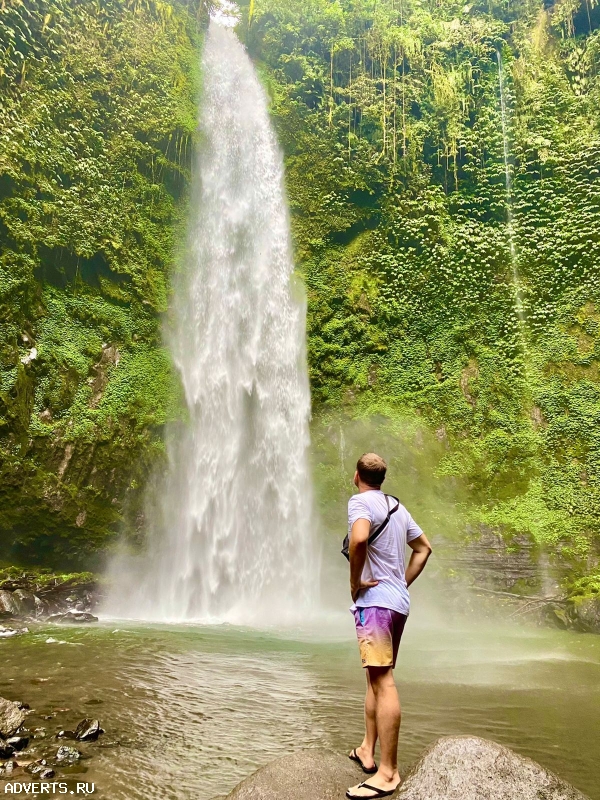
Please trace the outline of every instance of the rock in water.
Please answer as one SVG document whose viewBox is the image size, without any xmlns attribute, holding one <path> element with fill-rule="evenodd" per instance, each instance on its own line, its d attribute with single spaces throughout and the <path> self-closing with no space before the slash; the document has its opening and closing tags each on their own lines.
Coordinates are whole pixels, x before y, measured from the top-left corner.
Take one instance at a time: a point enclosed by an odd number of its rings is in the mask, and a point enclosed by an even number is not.
<svg viewBox="0 0 600 800">
<path fill-rule="evenodd" d="M 348 787 L 357 784 L 365 777 L 361 770 L 345 756 L 325 749 L 307 749 L 281 758 L 260 769 L 241 783 L 227 796 L 228 800 L 338 800 L 343 797 Z"/>
<path fill-rule="evenodd" d="M 42 780 L 54 777 L 56 773 L 54 770 L 47 766 L 47 760 L 44 759 L 31 763 L 25 767 L 25 771 L 32 775 L 36 776 Z"/>
<path fill-rule="evenodd" d="M 511 750 L 492 741 L 472 736 L 441 737 L 427 750 L 407 776 L 398 794 L 398 800 L 587 800 L 586 796 L 532 760 L 519 755 Z"/>
<path fill-rule="evenodd" d="M 67 766 L 75 764 L 81 757 L 81 752 L 77 749 L 66 746 L 62 746 L 58 748 L 56 755 L 53 760 L 53 764 L 60 766 Z"/>
<path fill-rule="evenodd" d="M 578 603 L 574 607 L 574 626 L 579 630 L 592 633 L 600 633 L 600 596 L 585 599 Z"/>
<path fill-rule="evenodd" d="M 0 759 L 6 759 L 11 757 L 15 753 L 15 748 L 11 744 L 4 740 L 5 739 L 0 738 Z"/>
<path fill-rule="evenodd" d="M 96 741 L 100 734 L 104 733 L 104 731 L 100 726 L 98 719 L 89 719 L 85 718 L 79 723 L 75 731 L 75 738 L 81 741 Z"/>
<path fill-rule="evenodd" d="M 13 595 L 13 593 L 6 590 L 0 590 L 0 617 L 15 617 L 20 615 L 21 607 L 18 601 Z"/>
<path fill-rule="evenodd" d="M 15 751 L 19 751 L 23 750 L 28 747 L 29 741 L 29 736 L 18 735 L 11 737 L 7 740 L 7 744 L 13 747 Z"/>
<path fill-rule="evenodd" d="M 22 611 L 29 614 L 35 612 L 36 604 L 36 598 L 32 593 L 22 589 L 16 589 L 13 593 L 13 598 L 19 605 Z"/>
<path fill-rule="evenodd" d="M 19 708 L 19 704 L 11 702 L 3 698 L 0 698 L 0 736 L 6 738 L 12 736 L 22 724 L 25 719 L 25 714 L 23 710 Z"/>
<path fill-rule="evenodd" d="M 66 611 L 68 612 L 52 614 L 48 618 L 48 622 L 59 623 L 84 623 L 97 622 L 98 618 L 90 613 L 73 611 Z"/>
</svg>

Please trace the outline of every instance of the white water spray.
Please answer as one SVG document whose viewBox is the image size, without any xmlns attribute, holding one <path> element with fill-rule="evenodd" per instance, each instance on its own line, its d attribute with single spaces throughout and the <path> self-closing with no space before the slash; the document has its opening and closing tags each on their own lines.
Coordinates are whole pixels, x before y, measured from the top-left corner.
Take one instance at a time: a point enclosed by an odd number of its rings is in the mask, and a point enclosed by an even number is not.
<svg viewBox="0 0 600 800">
<path fill-rule="evenodd" d="M 282 158 L 269 122 L 267 99 L 246 52 L 232 31 L 212 21 L 206 39 L 203 60 L 204 95 L 200 113 L 201 144 L 192 199 L 190 254 L 185 274 L 177 287 L 170 346 L 184 386 L 188 423 L 167 441 L 170 465 L 149 537 L 147 553 L 138 560 L 120 559 L 115 567 L 116 587 L 105 611 L 123 617 L 153 620 L 195 620 L 258 624 L 297 620 L 311 608 L 319 584 L 308 463 L 310 397 L 304 350 L 304 303 L 294 298 L 291 285 L 293 269 L 287 209 L 284 196 Z"/>
</svg>

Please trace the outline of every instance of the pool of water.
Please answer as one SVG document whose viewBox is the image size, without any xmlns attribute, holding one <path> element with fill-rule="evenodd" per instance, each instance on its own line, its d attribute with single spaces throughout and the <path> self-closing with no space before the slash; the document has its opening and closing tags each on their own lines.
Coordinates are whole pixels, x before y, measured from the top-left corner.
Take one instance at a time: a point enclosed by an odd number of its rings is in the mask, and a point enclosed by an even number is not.
<svg viewBox="0 0 600 800">
<path fill-rule="evenodd" d="M 27 701 L 33 710 L 27 724 L 46 728 L 48 747 L 57 743 L 50 737 L 86 716 L 98 716 L 107 734 L 84 748 L 92 757 L 74 769 L 71 778 L 95 783 L 96 797 L 111 800 L 210 798 L 227 793 L 238 781 L 268 761 L 302 747 L 326 746 L 342 752 L 358 744 L 361 738 L 363 681 L 350 614 L 326 617 L 304 630 L 262 632 L 225 626 L 161 626 L 105 621 L 92 627 L 45 627 L 18 638 L 0 641 L 0 696 Z M 544 764 L 596 800 L 600 800 L 600 763 L 598 758 L 600 691 L 600 637 L 467 620 L 431 619 L 425 611 L 411 615 L 403 640 L 397 673 L 403 709 L 399 759 L 404 770 L 434 738 L 444 734 L 474 734 L 492 738 Z M 47 643 L 49 637 L 64 643 Z"/>
</svg>

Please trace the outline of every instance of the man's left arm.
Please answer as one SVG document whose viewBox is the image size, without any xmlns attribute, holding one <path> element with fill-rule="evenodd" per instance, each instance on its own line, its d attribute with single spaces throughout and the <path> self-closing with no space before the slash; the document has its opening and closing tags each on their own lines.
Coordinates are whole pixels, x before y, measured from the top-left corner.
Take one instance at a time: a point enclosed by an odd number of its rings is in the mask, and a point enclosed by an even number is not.
<svg viewBox="0 0 600 800">
<path fill-rule="evenodd" d="M 357 519 L 353 524 L 351 529 L 349 549 L 350 571 L 350 584 L 352 599 L 355 602 L 361 590 L 378 585 L 378 581 L 362 581 L 361 578 L 366 559 L 367 551 L 367 543 L 370 532 L 371 522 L 366 519 Z"/>
<path fill-rule="evenodd" d="M 432 551 L 432 547 L 426 537 L 422 532 L 418 537 L 408 542 L 408 546 L 413 550 L 405 575 L 407 586 L 410 586 L 422 572 Z"/>
</svg>

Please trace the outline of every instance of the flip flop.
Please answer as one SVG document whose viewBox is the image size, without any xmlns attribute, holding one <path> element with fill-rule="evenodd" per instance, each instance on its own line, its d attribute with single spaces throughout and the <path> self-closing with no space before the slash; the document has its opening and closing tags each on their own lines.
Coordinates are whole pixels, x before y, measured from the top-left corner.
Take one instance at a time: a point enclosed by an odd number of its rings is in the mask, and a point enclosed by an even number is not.
<svg viewBox="0 0 600 800">
<path fill-rule="evenodd" d="M 349 756 L 349 759 L 359 764 L 364 773 L 371 775 L 377 773 L 377 765 L 371 768 L 366 768 L 361 760 L 358 756 L 356 752 L 356 747 Z"/>
<path fill-rule="evenodd" d="M 360 783 L 357 788 L 365 788 L 375 793 L 371 795 L 365 795 L 351 794 L 349 789 L 346 793 L 346 797 L 352 800 L 374 800 L 377 798 L 381 798 L 393 795 L 398 790 L 398 786 L 392 790 L 384 790 L 366 783 Z"/>
</svg>

